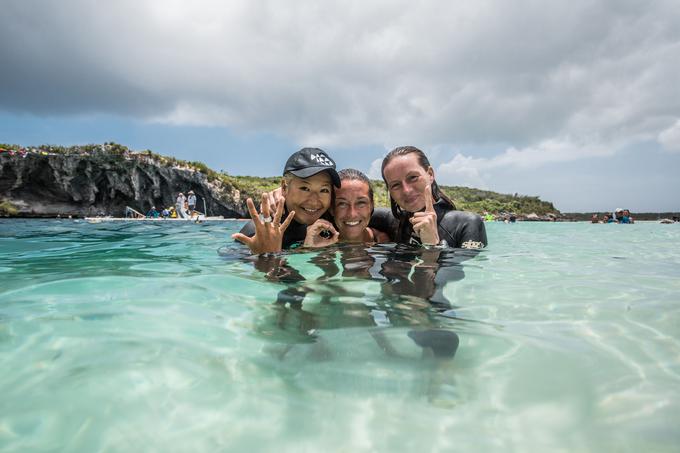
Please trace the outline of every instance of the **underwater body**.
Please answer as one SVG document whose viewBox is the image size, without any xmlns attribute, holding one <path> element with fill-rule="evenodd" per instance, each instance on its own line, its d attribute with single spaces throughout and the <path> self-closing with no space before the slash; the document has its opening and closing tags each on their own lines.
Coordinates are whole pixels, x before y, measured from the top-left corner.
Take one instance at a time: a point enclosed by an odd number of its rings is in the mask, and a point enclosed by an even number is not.
<svg viewBox="0 0 680 453">
<path fill-rule="evenodd" d="M 244 450 L 327 451 L 676 451 L 680 441 L 680 297 L 680 225 L 640 222 L 633 225 L 603 225 L 584 223 L 486 223 L 490 247 L 480 252 L 446 249 L 419 249 L 389 244 L 366 246 L 341 245 L 321 250 L 297 250 L 255 258 L 230 238 L 244 223 L 89 223 L 76 220 L 14 220 L 0 220 L 0 451 L 239 451 Z"/>
</svg>

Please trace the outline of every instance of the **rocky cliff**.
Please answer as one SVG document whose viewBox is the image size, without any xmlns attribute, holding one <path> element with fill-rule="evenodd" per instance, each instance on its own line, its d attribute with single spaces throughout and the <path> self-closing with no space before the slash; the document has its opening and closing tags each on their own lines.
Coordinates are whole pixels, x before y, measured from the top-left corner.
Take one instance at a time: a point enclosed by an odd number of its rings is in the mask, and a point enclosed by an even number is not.
<svg viewBox="0 0 680 453">
<path fill-rule="evenodd" d="M 178 192 L 194 191 L 197 197 L 197 209 L 204 212 L 204 201 L 208 215 L 215 216 L 221 215 L 228 218 L 243 217 L 247 211 L 238 190 L 219 180 L 209 181 L 205 174 L 195 169 L 164 165 L 150 158 L 142 156 L 119 155 L 104 153 L 76 154 L 28 153 L 12 154 L 0 153 L 0 202 L 17 210 L 13 215 L 21 217 L 92 216 L 101 214 L 123 216 L 127 205 L 144 213 L 153 205 L 159 209 L 173 205 Z"/>
</svg>

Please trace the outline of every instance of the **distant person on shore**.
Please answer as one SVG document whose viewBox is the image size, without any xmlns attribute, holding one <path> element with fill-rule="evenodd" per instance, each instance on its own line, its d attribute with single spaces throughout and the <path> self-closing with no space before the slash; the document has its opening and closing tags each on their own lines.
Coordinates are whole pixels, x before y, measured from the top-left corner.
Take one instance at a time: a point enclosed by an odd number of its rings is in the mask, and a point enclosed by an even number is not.
<svg viewBox="0 0 680 453">
<path fill-rule="evenodd" d="M 333 222 L 321 218 L 307 228 L 307 235 L 304 243 L 305 247 L 323 247 L 337 242 L 372 243 L 389 242 L 389 236 L 385 233 L 369 226 L 374 207 L 374 194 L 368 177 L 360 171 L 353 169 L 344 169 L 338 172 L 341 184 L 339 188 L 335 189 L 335 195 L 333 204 L 330 209 L 333 218 Z"/>
<path fill-rule="evenodd" d="M 388 189 L 390 198 L 391 210 L 377 209 L 370 225 L 387 232 L 392 240 L 398 243 L 403 243 L 428 246 L 437 245 L 458 248 L 479 249 L 487 246 L 487 238 L 484 223 L 480 216 L 473 213 L 456 210 L 454 203 L 441 191 L 435 179 L 434 170 L 423 151 L 413 146 L 397 147 L 389 152 L 382 162 L 382 175 Z"/>
<path fill-rule="evenodd" d="M 624 209 L 622 215 L 620 223 L 627 224 L 633 224 L 634 220 L 630 213 L 629 209 Z"/>
<path fill-rule="evenodd" d="M 170 210 L 168 208 L 164 208 L 161 213 L 161 217 L 165 219 L 169 217 L 170 217 Z"/>
<path fill-rule="evenodd" d="M 263 194 L 259 214 L 252 199 L 248 198 L 246 202 L 251 219 L 238 233 L 233 234 L 232 238 L 247 245 L 253 254 L 272 253 L 304 244 L 308 227 L 321 218 L 331 221 L 328 212 L 331 204 L 333 187 L 340 187 L 340 181 L 334 162 L 323 150 L 316 148 L 303 148 L 290 156 L 285 165 L 280 187 L 282 198 L 275 202 L 270 202 L 270 193 Z"/>
<path fill-rule="evenodd" d="M 175 207 L 176 211 L 181 218 L 187 218 L 186 214 L 184 210 L 186 199 L 183 193 L 179 191 L 176 201 Z"/>
<path fill-rule="evenodd" d="M 621 208 L 616 208 L 613 215 L 614 221 L 617 223 L 624 223 L 622 222 L 623 214 L 623 209 Z"/>
<path fill-rule="evenodd" d="M 600 223 L 599 219 L 598 218 L 598 214 L 593 214 L 591 218 L 591 223 L 595 224 Z"/>
<path fill-rule="evenodd" d="M 196 204 L 196 197 L 192 189 L 188 193 L 187 203 L 188 207 L 189 215 L 190 219 L 193 216 Z"/>
<path fill-rule="evenodd" d="M 152 206 L 150 210 L 146 213 L 146 217 L 149 218 L 159 218 L 160 215 L 155 206 Z"/>
</svg>

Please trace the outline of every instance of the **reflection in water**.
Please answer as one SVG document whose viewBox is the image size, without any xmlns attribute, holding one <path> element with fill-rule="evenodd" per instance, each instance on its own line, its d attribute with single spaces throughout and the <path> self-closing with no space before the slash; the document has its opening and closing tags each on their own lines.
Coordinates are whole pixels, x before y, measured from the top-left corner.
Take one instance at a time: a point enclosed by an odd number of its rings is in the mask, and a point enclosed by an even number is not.
<svg viewBox="0 0 680 453">
<path fill-rule="evenodd" d="M 263 307 L 255 329 L 257 334 L 279 345 L 268 349 L 273 356 L 283 360 L 296 344 L 317 343 L 319 332 L 324 330 L 360 328 L 369 334 L 386 357 L 414 359 L 412 349 L 421 350 L 417 360 L 426 360 L 430 383 L 428 393 L 432 399 L 449 374 L 459 343 L 459 336 L 453 329 L 451 319 L 455 317 L 454 306 L 445 298 L 443 290 L 446 283 L 464 278 L 462 262 L 477 255 L 477 251 L 454 249 L 424 248 L 405 245 L 383 244 L 370 247 L 353 244 L 339 244 L 317 251 L 303 266 L 294 264 L 300 256 L 296 251 L 247 258 L 269 281 L 284 285 L 273 304 Z M 389 328 L 403 328 L 412 346 L 408 352 L 394 345 L 386 333 Z M 320 341 L 314 349 L 314 359 L 329 357 Z"/>
</svg>

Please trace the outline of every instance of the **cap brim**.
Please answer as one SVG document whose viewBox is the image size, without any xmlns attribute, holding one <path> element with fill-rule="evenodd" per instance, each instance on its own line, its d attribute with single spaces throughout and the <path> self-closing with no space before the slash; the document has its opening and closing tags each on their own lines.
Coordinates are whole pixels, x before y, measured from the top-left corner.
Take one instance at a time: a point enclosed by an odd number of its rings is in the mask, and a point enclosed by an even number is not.
<svg viewBox="0 0 680 453">
<path fill-rule="evenodd" d="M 342 185 L 338 174 L 335 169 L 324 166 L 325 167 L 307 167 L 303 169 L 295 170 L 290 171 L 290 173 L 300 178 L 307 178 L 317 174 L 323 171 L 328 172 L 331 178 L 333 185 L 338 188 Z"/>
</svg>

